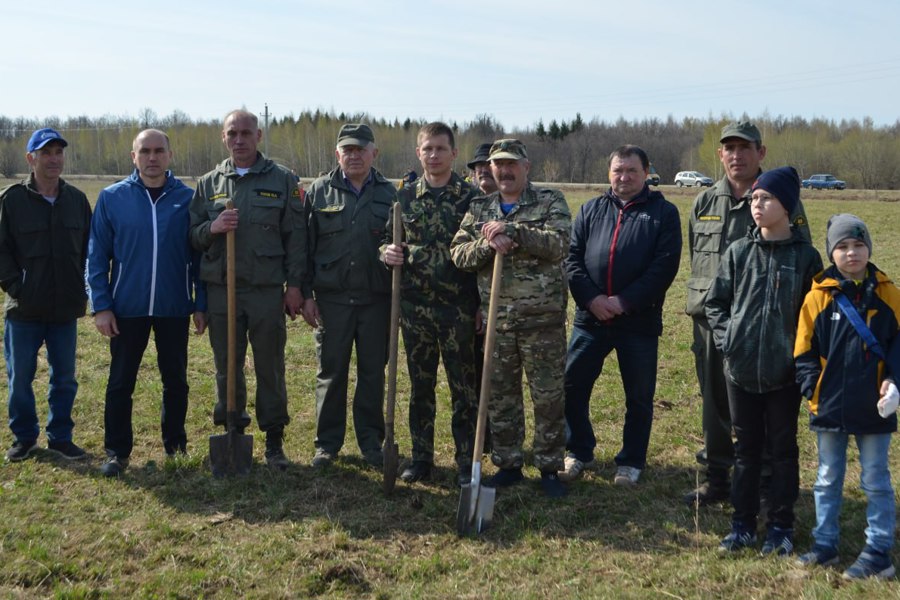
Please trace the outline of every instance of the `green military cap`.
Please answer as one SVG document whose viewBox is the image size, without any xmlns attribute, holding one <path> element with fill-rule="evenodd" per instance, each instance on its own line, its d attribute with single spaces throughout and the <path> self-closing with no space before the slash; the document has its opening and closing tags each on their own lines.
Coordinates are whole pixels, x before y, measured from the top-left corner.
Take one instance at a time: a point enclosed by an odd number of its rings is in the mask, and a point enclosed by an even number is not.
<svg viewBox="0 0 900 600">
<path fill-rule="evenodd" d="M 337 147 L 351 145 L 365 147 L 370 143 L 374 143 L 375 139 L 371 128 L 365 124 L 346 124 L 341 127 L 337 141 Z"/>
<path fill-rule="evenodd" d="M 746 121 L 735 122 L 722 127 L 720 142 L 724 142 L 728 138 L 737 137 L 752 142 L 761 143 L 761 135 L 759 129 L 751 123 Z"/>
<path fill-rule="evenodd" d="M 489 160 L 505 159 L 516 160 L 527 159 L 527 154 L 525 144 L 516 139 L 502 139 L 494 142 L 490 149 Z"/>
</svg>

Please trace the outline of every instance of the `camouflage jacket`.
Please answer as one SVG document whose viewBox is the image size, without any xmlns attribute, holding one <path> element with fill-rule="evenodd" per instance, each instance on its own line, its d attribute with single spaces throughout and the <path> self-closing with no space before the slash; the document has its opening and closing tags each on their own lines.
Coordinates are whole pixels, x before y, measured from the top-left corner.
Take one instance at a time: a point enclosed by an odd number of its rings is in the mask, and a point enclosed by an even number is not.
<svg viewBox="0 0 900 600">
<path fill-rule="evenodd" d="M 704 307 L 706 294 L 716 276 L 721 259 L 729 245 L 738 240 L 744 238 L 755 225 L 750 210 L 750 192 L 739 198 L 734 197 L 727 177 L 723 177 L 713 186 L 703 191 L 696 197 L 688 220 L 688 242 L 691 265 L 691 273 L 688 283 L 686 314 L 705 319 Z M 812 242 L 805 211 L 801 200 L 790 216 L 791 222 L 805 240 Z"/>
<path fill-rule="evenodd" d="M 503 331 L 565 325 L 567 292 L 563 263 L 568 251 L 571 225 L 570 211 L 562 192 L 550 189 L 536 189 L 529 183 L 518 203 L 506 216 L 501 212 L 499 192 L 474 198 L 451 245 L 452 260 L 459 268 L 477 272 L 479 289 L 483 306 L 488 307 L 494 252 L 479 230 L 485 222 L 498 220 L 507 222 L 505 233 L 519 245 L 504 257 L 503 276 L 498 306 L 498 330 Z"/>
<path fill-rule="evenodd" d="M 473 273 L 461 270 L 453 264 L 450 254 L 450 245 L 473 198 L 478 195 L 478 190 L 454 173 L 443 192 L 436 197 L 423 178 L 399 191 L 398 198 L 402 212 L 404 239 L 407 245 L 402 272 L 402 292 L 405 299 L 415 303 L 433 304 L 437 302 L 458 306 L 464 313 L 473 314 L 478 304 L 478 296 L 476 279 Z M 389 216 L 386 234 L 381 249 L 382 256 L 386 248 L 392 241 L 393 219 Z"/>
</svg>

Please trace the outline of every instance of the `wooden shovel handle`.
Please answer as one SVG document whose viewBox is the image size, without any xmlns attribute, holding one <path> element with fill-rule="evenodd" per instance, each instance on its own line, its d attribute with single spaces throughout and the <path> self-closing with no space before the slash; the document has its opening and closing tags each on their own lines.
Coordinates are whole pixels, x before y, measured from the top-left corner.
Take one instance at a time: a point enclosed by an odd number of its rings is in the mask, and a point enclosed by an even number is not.
<svg viewBox="0 0 900 600">
<path fill-rule="evenodd" d="M 473 453 L 473 464 L 481 462 L 487 426 L 488 407 L 491 391 L 491 378 L 493 370 L 493 354 L 495 345 L 496 335 L 497 307 L 502 280 L 503 262 L 503 255 L 499 252 L 495 253 L 492 277 L 487 321 L 485 334 L 483 367 L 478 410 L 476 432 Z"/>
<path fill-rule="evenodd" d="M 400 294 L 402 270 L 402 265 L 393 266 L 392 275 L 392 284 L 391 307 L 389 326 L 389 352 L 387 397 L 386 408 L 386 423 L 387 432 L 392 439 L 394 427 L 395 404 L 397 377 L 399 334 L 400 306 Z M 395 202 L 392 207 L 393 231 L 393 244 L 399 246 L 402 242 L 403 233 L 402 222 L 402 210 L 399 202 Z"/>
<path fill-rule="evenodd" d="M 227 302 L 227 365 L 226 388 L 226 406 L 228 413 L 236 412 L 236 285 L 235 231 L 231 230 L 226 233 L 226 280 Z M 226 201 L 226 210 L 233 210 L 233 203 L 230 199 Z"/>
</svg>

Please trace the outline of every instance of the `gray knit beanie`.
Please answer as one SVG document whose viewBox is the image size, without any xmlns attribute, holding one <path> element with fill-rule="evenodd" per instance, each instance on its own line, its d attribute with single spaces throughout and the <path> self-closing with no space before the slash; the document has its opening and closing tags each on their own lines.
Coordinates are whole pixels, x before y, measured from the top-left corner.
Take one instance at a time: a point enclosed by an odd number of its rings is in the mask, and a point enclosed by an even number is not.
<svg viewBox="0 0 900 600">
<path fill-rule="evenodd" d="M 872 241 L 868 230 L 865 224 L 859 217 L 846 213 L 831 216 L 827 224 L 826 245 L 826 251 L 829 259 L 833 263 L 832 253 L 836 245 L 847 238 L 852 238 L 857 239 L 865 243 L 871 256 L 873 247 Z"/>
</svg>

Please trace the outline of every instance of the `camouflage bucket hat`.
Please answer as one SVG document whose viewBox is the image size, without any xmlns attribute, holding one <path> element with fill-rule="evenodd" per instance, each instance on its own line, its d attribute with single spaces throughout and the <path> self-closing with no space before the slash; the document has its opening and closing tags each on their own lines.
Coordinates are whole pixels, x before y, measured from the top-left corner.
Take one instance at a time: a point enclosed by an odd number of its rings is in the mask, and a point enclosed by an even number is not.
<svg viewBox="0 0 900 600">
<path fill-rule="evenodd" d="M 494 142 L 490 150 L 489 160 L 502 160 L 503 159 L 516 160 L 527 159 L 527 154 L 525 144 L 516 139 L 502 139 Z"/>
</svg>

